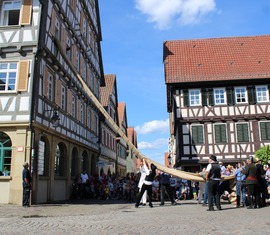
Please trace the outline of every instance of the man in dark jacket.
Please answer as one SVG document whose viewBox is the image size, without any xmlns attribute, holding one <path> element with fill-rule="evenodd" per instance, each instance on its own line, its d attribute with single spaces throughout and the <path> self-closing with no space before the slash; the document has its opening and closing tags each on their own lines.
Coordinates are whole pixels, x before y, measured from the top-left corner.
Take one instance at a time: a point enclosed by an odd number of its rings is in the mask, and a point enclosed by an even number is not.
<svg viewBox="0 0 270 235">
<path fill-rule="evenodd" d="M 161 201 L 160 206 L 164 205 L 165 199 L 165 194 L 166 192 L 171 202 L 171 205 L 176 205 L 176 203 L 173 197 L 173 193 L 172 189 L 170 185 L 170 178 L 171 178 L 169 174 L 162 172 L 161 173 L 159 177 L 160 177 L 160 188 L 161 192 L 160 195 Z"/>
<path fill-rule="evenodd" d="M 256 204 L 255 199 L 257 184 L 257 171 L 256 167 L 253 163 L 253 157 L 251 156 L 247 159 L 245 169 L 241 167 L 240 168 L 241 172 L 246 175 L 246 179 L 245 183 L 247 186 L 248 197 L 249 207 L 248 205 L 247 209 L 254 209 L 254 203 L 255 201 L 255 206 L 257 206 L 257 202 Z"/>
<path fill-rule="evenodd" d="M 29 207 L 30 205 L 30 199 L 31 183 L 32 180 L 29 169 L 29 165 L 28 162 L 25 162 L 23 166 L 24 167 L 22 172 L 23 190 L 23 200 L 22 205 L 25 207 Z"/>
<path fill-rule="evenodd" d="M 256 193 L 256 203 L 257 207 L 261 208 L 266 206 L 266 190 L 267 190 L 265 182 L 264 176 L 266 172 L 263 167 L 262 162 L 262 160 L 258 158 L 253 158 L 255 159 L 254 162 L 256 167 L 257 181 L 258 181 Z"/>
<path fill-rule="evenodd" d="M 214 197 L 215 204 L 217 208 L 217 210 L 221 210 L 220 201 L 220 196 L 218 190 L 221 178 L 221 169 L 218 163 L 217 164 L 217 160 L 216 156 L 212 155 L 209 158 L 209 164 L 207 165 L 206 172 L 206 181 L 208 181 L 208 190 L 209 206 L 208 211 L 214 211 L 213 200 L 210 199 L 213 197 Z"/>
</svg>

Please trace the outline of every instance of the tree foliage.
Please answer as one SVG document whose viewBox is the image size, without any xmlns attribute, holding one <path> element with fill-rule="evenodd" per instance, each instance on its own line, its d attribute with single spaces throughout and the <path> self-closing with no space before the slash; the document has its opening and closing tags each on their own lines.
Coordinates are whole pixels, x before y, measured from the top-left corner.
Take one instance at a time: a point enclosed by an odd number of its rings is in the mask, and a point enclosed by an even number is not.
<svg viewBox="0 0 270 235">
<path fill-rule="evenodd" d="M 255 152 L 255 157 L 262 160 L 262 164 L 268 164 L 268 161 L 270 161 L 270 146 L 268 145 L 263 147 L 262 147 L 258 150 Z"/>
</svg>

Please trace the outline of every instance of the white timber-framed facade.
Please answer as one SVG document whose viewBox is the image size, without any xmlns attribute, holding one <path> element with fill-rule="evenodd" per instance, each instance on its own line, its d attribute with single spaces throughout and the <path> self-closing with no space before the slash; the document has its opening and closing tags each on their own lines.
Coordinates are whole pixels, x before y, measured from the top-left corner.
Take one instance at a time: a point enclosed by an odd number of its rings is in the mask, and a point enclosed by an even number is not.
<svg viewBox="0 0 270 235">
<path fill-rule="evenodd" d="M 79 78 L 82 78 L 97 99 L 100 99 L 99 87 L 104 85 L 103 67 L 100 44 L 101 36 L 98 1 L 75 0 L 41 1 L 35 0 L 7 1 L 0 1 L 1 13 L 0 41 L 1 51 L 0 58 L 1 70 L 7 75 L 8 79 L 1 79 L 0 87 L 0 114 L 1 158 L 4 162 L 1 171 L 8 167 L 8 174 L 0 177 L 0 186 L 1 190 L 0 203 L 7 203 L 20 204 L 22 200 L 22 165 L 26 160 L 30 163 L 33 180 L 33 185 L 31 197 L 32 203 L 43 203 L 69 199 L 72 179 L 84 169 L 90 174 L 98 173 L 97 163 L 100 153 L 100 124 L 100 112 L 83 88 Z M 9 15 L 4 6 L 11 4 L 17 14 Z M 58 126 L 53 126 L 51 118 L 56 112 L 58 119 Z"/>
<path fill-rule="evenodd" d="M 170 118 L 171 135 L 173 154 L 175 166 L 188 171 L 197 171 L 207 164 L 209 155 L 213 154 L 217 156 L 218 160 L 228 164 L 234 164 L 245 159 L 261 147 L 270 144 L 270 104 L 269 100 L 270 70 L 270 35 L 223 38 L 164 41 L 164 59 L 165 79 L 167 90 L 167 108 Z"/>
</svg>

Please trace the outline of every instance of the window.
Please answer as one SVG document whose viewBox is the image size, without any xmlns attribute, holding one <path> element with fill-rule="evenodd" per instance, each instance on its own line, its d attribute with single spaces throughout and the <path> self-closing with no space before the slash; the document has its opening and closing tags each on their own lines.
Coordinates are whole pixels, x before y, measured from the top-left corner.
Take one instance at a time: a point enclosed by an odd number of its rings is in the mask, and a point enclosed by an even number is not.
<svg viewBox="0 0 270 235">
<path fill-rule="evenodd" d="M 66 102 L 67 92 L 66 87 L 62 86 L 61 89 L 61 108 L 64 110 L 66 110 Z"/>
<path fill-rule="evenodd" d="M 270 140 L 270 122 L 260 122 L 260 126 L 261 140 Z"/>
<path fill-rule="evenodd" d="M 72 97 L 72 109 L 71 113 L 72 111 L 72 115 L 75 119 L 77 115 L 76 116 L 77 112 L 77 107 L 76 103 L 77 105 L 77 100 L 75 96 L 73 94 Z"/>
<path fill-rule="evenodd" d="M 63 144 L 59 144 L 56 146 L 55 159 L 55 175 L 58 176 L 64 176 L 64 171 L 65 167 L 64 156 L 65 152 L 64 150 L 64 146 Z"/>
<path fill-rule="evenodd" d="M 85 122 L 85 106 L 82 102 L 81 104 L 80 115 L 80 120 L 83 125 Z"/>
<path fill-rule="evenodd" d="M 92 110 L 88 109 L 87 114 L 87 126 L 90 130 L 91 129 L 92 115 L 91 111 Z"/>
<path fill-rule="evenodd" d="M 236 124 L 237 132 L 237 138 L 238 142 L 247 142 L 249 141 L 249 137 L 248 124 L 246 123 L 238 123 L 240 124 Z"/>
<path fill-rule="evenodd" d="M 6 92 L 7 91 L 16 91 L 17 72 L 17 63 L 13 62 L 11 63 L 0 63 L 0 92 L 2 91 Z"/>
<path fill-rule="evenodd" d="M 225 88 L 216 88 L 218 89 L 214 89 L 214 101 L 215 105 L 226 104 L 226 101 Z"/>
<path fill-rule="evenodd" d="M 236 103 L 246 103 L 247 101 L 247 92 L 245 87 L 236 87 L 235 90 L 235 97 Z"/>
<path fill-rule="evenodd" d="M 189 95 L 190 105 L 192 106 L 201 105 L 201 101 L 200 90 L 198 89 L 194 90 L 189 90 Z"/>
<path fill-rule="evenodd" d="M 19 25 L 20 16 L 21 2 L 22 1 L 4 1 L 2 6 L 1 17 L 1 25 L 4 26 L 15 25 Z"/>
<path fill-rule="evenodd" d="M 11 140 L 9 137 L 9 136 L 2 132 L 0 132 L 0 171 L 3 175 L 7 176 L 10 175 L 11 165 L 12 150 L 11 146 L 12 146 Z M 1 173 L 0 175 L 1 177 Z"/>
<path fill-rule="evenodd" d="M 49 100 L 54 101 L 54 99 L 55 85 L 54 78 L 50 73 L 48 77 L 48 82 L 47 87 L 48 85 L 47 90 L 47 96 Z"/>
<path fill-rule="evenodd" d="M 76 65 L 77 71 L 80 71 L 80 56 L 78 51 L 76 49 Z"/>
<path fill-rule="evenodd" d="M 71 43 L 69 38 L 67 38 L 66 41 L 66 53 L 67 57 L 71 60 L 71 55 L 72 57 L 71 51 L 72 53 L 71 47 Z"/>
<path fill-rule="evenodd" d="M 214 125 L 215 135 L 215 143 L 227 143 L 227 137 L 226 128 L 226 124 L 216 124 Z"/>
<path fill-rule="evenodd" d="M 268 102 L 269 98 L 268 97 L 268 91 L 267 86 L 256 86 L 256 98 L 257 102 Z"/>
<path fill-rule="evenodd" d="M 193 125 L 191 126 L 191 130 L 192 144 L 198 145 L 196 144 L 203 144 L 204 142 L 204 138 L 203 125 Z"/>
</svg>

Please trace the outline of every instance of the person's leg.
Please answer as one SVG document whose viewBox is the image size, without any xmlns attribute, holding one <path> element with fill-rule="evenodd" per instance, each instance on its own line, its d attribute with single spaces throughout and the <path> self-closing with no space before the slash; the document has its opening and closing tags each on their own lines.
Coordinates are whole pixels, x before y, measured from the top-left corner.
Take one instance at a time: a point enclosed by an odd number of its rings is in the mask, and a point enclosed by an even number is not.
<svg viewBox="0 0 270 235">
<path fill-rule="evenodd" d="M 241 198 L 240 194 L 241 196 L 240 192 L 241 186 L 241 182 L 237 181 L 236 184 L 236 188 L 237 202 L 237 207 L 240 207 L 240 196 Z"/>
<path fill-rule="evenodd" d="M 214 184 L 213 180 L 209 180 L 211 181 L 208 181 L 208 196 L 209 200 L 208 201 L 209 208 L 207 209 L 210 211 L 214 210 L 213 204 L 213 200 L 211 200 L 213 196 L 213 185 L 214 187 L 213 182 Z"/>
<path fill-rule="evenodd" d="M 162 184 L 161 187 L 160 198 L 161 200 L 160 205 L 164 205 L 165 199 L 164 200 L 165 194 L 165 185 Z"/>
<path fill-rule="evenodd" d="M 245 207 L 246 205 L 246 187 L 244 183 L 242 181 L 241 186 L 241 195 L 242 199 L 241 197 L 242 201 L 242 206 Z"/>
<path fill-rule="evenodd" d="M 205 182 L 204 195 L 204 203 L 202 204 L 206 205 L 208 200 L 208 182 Z"/>
<path fill-rule="evenodd" d="M 219 181 L 214 181 L 213 193 L 215 198 L 215 204 L 218 210 L 221 210 L 220 201 L 220 195 L 218 191 L 219 183 Z"/>
<path fill-rule="evenodd" d="M 138 207 L 140 203 L 142 197 L 146 190 L 146 186 L 147 185 L 143 184 L 139 194 L 136 201 L 135 207 Z"/>
<path fill-rule="evenodd" d="M 147 185 L 147 190 L 149 201 L 149 206 L 152 207 L 153 207 L 152 202 L 152 185 Z"/>
</svg>

